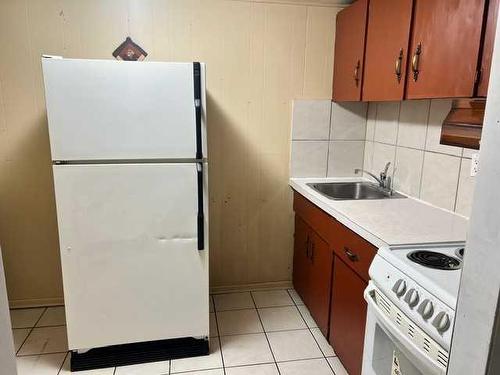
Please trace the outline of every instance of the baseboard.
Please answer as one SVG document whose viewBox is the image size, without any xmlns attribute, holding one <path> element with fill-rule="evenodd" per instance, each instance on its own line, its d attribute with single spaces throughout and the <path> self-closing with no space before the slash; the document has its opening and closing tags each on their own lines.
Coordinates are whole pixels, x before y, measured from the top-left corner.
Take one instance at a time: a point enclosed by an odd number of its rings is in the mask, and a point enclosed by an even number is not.
<svg viewBox="0 0 500 375">
<path fill-rule="evenodd" d="M 11 309 L 18 308 L 45 307 L 56 306 L 64 305 L 64 301 L 63 297 L 55 297 L 53 298 L 26 299 L 9 300 L 9 306 Z"/>
<path fill-rule="evenodd" d="M 276 282 L 252 283 L 247 284 L 231 285 L 214 286 L 210 287 L 210 294 L 218 294 L 232 292 L 240 292 L 260 290 L 285 289 L 292 288 L 292 281 L 278 281 Z"/>
<path fill-rule="evenodd" d="M 218 294 L 232 292 L 241 292 L 257 290 L 285 289 L 292 288 L 292 281 L 278 281 L 276 282 L 269 282 L 257 283 L 222 285 L 214 286 L 210 287 L 210 294 Z M 9 305 L 11 309 L 18 308 L 45 307 L 65 305 L 63 297 L 55 297 L 53 298 L 25 299 L 9 300 Z"/>
</svg>

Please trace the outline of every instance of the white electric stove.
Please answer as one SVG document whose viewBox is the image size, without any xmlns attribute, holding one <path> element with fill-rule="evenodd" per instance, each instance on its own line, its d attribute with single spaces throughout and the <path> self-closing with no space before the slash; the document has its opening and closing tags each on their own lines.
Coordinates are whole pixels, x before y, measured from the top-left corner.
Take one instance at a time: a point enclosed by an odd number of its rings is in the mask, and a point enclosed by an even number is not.
<svg viewBox="0 0 500 375">
<path fill-rule="evenodd" d="M 368 307 L 362 375 L 445 375 L 448 364 L 448 355 L 451 343 L 461 271 L 464 243 L 458 243 L 454 245 L 441 245 L 381 248 L 374 259 L 369 272 L 371 280 L 365 292 Z"/>
</svg>

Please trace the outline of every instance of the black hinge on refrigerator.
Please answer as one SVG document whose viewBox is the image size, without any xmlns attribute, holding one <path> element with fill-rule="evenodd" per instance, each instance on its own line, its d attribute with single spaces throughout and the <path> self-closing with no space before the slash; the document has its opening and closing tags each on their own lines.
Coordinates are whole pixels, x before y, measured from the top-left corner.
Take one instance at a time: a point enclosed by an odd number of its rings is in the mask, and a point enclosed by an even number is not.
<svg viewBox="0 0 500 375">
<path fill-rule="evenodd" d="M 195 117 L 196 115 L 196 159 L 203 159 L 202 142 L 201 116 L 202 111 L 201 102 L 201 64 L 198 62 L 194 62 L 193 65 L 194 91 Z"/>
<path fill-rule="evenodd" d="M 198 250 L 204 250 L 204 202 L 203 195 L 204 197 L 203 190 L 203 164 L 204 163 L 200 162 L 196 164 L 197 166 L 197 174 L 198 196 L 198 203 L 197 226 L 197 230 Z"/>
</svg>

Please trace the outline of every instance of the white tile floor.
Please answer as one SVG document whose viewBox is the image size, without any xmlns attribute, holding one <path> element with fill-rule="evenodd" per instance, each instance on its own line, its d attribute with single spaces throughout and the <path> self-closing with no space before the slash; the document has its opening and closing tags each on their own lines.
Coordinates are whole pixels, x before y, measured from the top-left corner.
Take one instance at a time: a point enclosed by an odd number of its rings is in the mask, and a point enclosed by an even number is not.
<svg viewBox="0 0 500 375">
<path fill-rule="evenodd" d="M 79 372 L 80 375 L 165 375 L 169 374 L 204 375 L 348 375 L 299 297 L 294 290 L 275 290 L 212 295 L 210 319 L 211 354 L 207 356 L 90 371 Z M 67 343 L 64 310 L 63 306 L 45 308 L 23 309 L 11 310 L 14 340 L 17 353 L 18 369 L 19 375 L 58 375 L 69 374 L 69 362 L 70 356 L 67 352 Z"/>
</svg>

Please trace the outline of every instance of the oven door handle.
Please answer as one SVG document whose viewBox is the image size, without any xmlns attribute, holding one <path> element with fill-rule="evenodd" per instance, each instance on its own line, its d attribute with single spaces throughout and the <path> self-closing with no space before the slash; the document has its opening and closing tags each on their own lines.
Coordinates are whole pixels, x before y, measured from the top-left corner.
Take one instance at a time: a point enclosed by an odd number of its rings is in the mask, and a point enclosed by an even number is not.
<svg viewBox="0 0 500 375">
<path fill-rule="evenodd" d="M 425 374 L 442 375 L 446 375 L 446 369 L 435 361 L 428 357 L 426 353 L 412 342 L 404 335 L 400 332 L 398 328 L 380 309 L 373 299 L 372 294 L 375 290 L 374 285 L 370 285 L 364 292 L 364 297 L 367 302 L 369 307 L 376 315 L 376 319 L 380 326 L 393 342 L 395 342 L 401 351 L 402 350 L 408 357 L 415 357 L 415 353 L 417 353 L 421 363 L 425 366 L 425 369 L 420 368 Z M 370 314 L 370 309 L 368 311 Z"/>
</svg>

